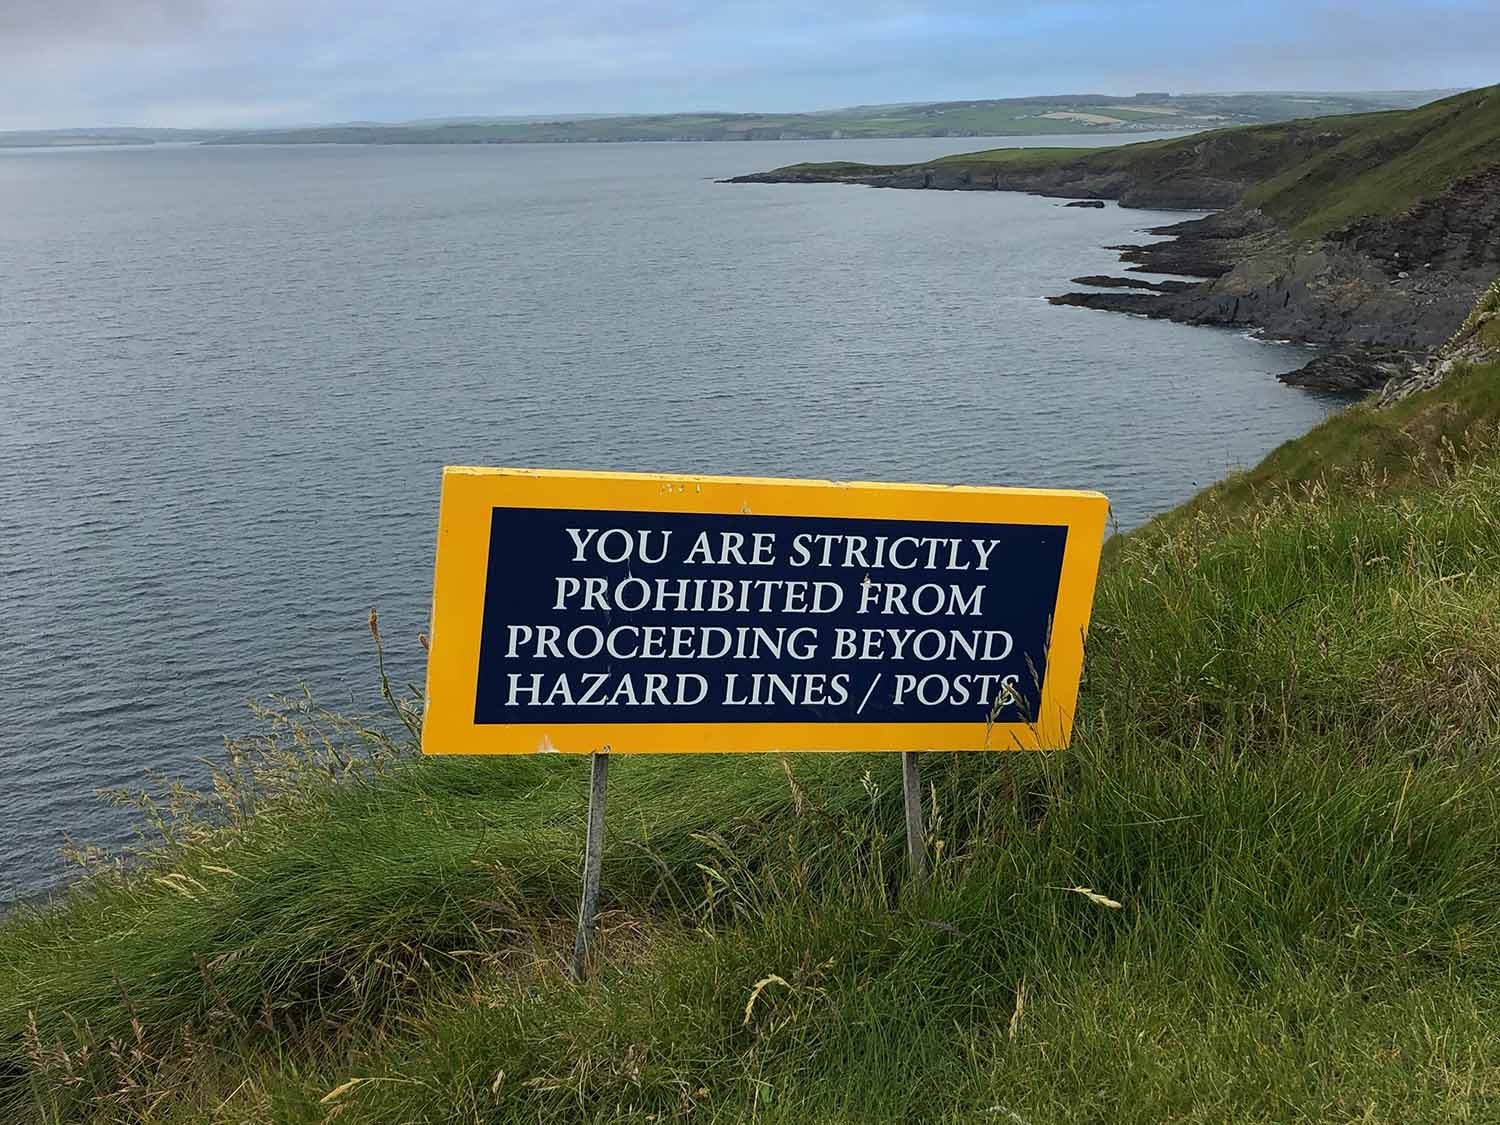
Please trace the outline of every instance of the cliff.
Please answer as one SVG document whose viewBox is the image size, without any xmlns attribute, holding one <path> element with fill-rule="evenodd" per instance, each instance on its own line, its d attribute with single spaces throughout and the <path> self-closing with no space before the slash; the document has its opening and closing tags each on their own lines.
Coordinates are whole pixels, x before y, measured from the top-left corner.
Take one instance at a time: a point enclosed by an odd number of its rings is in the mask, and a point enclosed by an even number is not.
<svg viewBox="0 0 1500 1125">
<path fill-rule="evenodd" d="M 933 872 L 925 890 L 904 878 L 900 767 L 891 754 L 629 756 L 612 766 L 597 970 L 580 986 L 562 968 L 572 940 L 589 769 L 570 756 L 418 758 L 413 703 L 383 723 L 328 714 L 300 696 L 269 713 L 264 736 L 239 741 L 201 794 L 173 785 L 139 802 L 156 836 L 122 864 L 94 855 L 92 872 L 48 903 L 27 904 L 0 921 L 0 1122 L 730 1122 L 1080 1121 L 1490 1120 L 1500 1042 L 1500 918 L 1492 878 L 1500 857 L 1500 447 L 1500 364 L 1467 368 L 1382 410 L 1358 404 L 1154 523 L 1111 541 L 1101 574 L 1074 746 L 1065 754 L 923 754 Z M 1456 349 L 1494 333 L 1493 309 L 1482 308 Z"/>
<path fill-rule="evenodd" d="M 1358 345 L 1377 384 L 1382 366 L 1403 359 L 1390 353 L 1434 348 L 1449 338 L 1500 267 L 1500 86 L 1492 86 L 1412 109 L 1216 131 L 1184 138 L 1095 150 L 990 150 L 911 166 L 799 165 L 735 179 L 741 183 L 833 182 L 930 190 L 1016 190 L 1056 197 L 1117 200 L 1124 208 L 1213 209 L 1217 213 L 1151 230 L 1166 241 L 1119 248 L 1131 272 L 1161 272 L 1201 279 L 1171 292 L 1072 292 L 1053 298 L 1056 303 L 1134 313 L 1184 322 L 1258 329 L 1276 337 L 1327 345 Z"/>
</svg>

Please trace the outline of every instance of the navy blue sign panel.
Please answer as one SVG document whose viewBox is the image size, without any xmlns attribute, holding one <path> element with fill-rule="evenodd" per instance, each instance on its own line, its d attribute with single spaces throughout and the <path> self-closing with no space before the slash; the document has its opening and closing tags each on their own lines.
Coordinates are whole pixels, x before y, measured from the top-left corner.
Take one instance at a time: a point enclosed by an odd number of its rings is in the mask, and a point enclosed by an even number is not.
<svg viewBox="0 0 1500 1125">
<path fill-rule="evenodd" d="M 1053 525 L 493 507 L 473 716 L 475 724 L 1031 722 L 1042 699 L 1068 529 Z"/>
</svg>

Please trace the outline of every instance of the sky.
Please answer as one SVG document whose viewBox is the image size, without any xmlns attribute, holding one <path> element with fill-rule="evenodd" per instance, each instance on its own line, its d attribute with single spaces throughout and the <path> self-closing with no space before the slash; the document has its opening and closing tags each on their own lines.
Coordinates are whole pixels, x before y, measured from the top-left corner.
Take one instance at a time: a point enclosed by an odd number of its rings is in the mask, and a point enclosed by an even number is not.
<svg viewBox="0 0 1500 1125">
<path fill-rule="evenodd" d="M 793 111 L 859 104 L 1094 92 L 1464 88 L 1500 82 L 1500 0 L 911 0 L 421 0 L 0 0 L 0 130 L 117 125 L 228 128 L 361 120 L 395 121 L 437 116 L 712 110 Z"/>
</svg>

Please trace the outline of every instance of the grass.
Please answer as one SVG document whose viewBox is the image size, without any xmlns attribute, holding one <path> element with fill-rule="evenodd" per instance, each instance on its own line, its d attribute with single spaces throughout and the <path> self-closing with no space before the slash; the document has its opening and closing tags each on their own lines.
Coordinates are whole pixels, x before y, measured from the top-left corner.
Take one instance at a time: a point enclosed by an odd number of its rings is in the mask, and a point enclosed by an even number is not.
<svg viewBox="0 0 1500 1125">
<path fill-rule="evenodd" d="M 1314 239 L 1342 230 L 1362 219 L 1395 217 L 1420 202 L 1439 195 L 1460 178 L 1500 166 L 1500 86 L 1489 86 L 1411 109 L 1295 120 L 1201 132 L 1188 137 L 1093 149 L 1000 149 L 953 155 L 915 167 L 945 166 L 1016 173 L 1038 172 L 1037 186 L 1053 191 L 1069 183 L 1125 178 L 1115 186 L 1156 187 L 1235 184 L 1246 208 L 1259 209 L 1299 239 Z M 831 172 L 879 172 L 899 169 L 852 165 L 807 166 Z M 1012 180 L 1012 187 L 1025 189 L 1026 183 Z"/>
<path fill-rule="evenodd" d="M 1046 148 L 1002 148 L 963 154 L 938 159 L 935 164 L 955 163 L 966 165 L 1002 165 L 1012 168 L 1043 168 L 1083 157 L 1096 150 L 1081 148 L 1050 147 Z"/>
<path fill-rule="evenodd" d="M 1448 378 L 1441 395 L 1417 395 L 1381 409 L 1359 403 L 1329 418 L 1302 437 L 1284 443 L 1251 469 L 1233 475 L 1158 522 L 1174 522 L 1186 514 L 1212 508 L 1235 510 L 1253 506 L 1259 497 L 1287 488 L 1305 491 L 1348 490 L 1374 484 L 1386 490 L 1421 490 L 1446 470 L 1446 462 L 1465 459 L 1493 443 L 1492 423 L 1500 417 L 1500 364 L 1469 365 Z"/>
<path fill-rule="evenodd" d="M 1250 191 L 1246 203 L 1261 207 L 1303 237 L 1317 237 L 1367 217 L 1393 217 L 1421 200 L 1435 196 L 1456 179 L 1475 171 L 1500 164 L 1500 87 L 1489 87 L 1411 110 L 1341 118 L 1337 143 L 1324 144 L 1314 157 L 1295 163 Z M 1316 135 L 1314 123 L 1306 122 L 1302 131 Z"/>
<path fill-rule="evenodd" d="M 1500 366 L 1477 367 L 1383 416 L 1350 411 L 1189 508 L 1114 543 L 1100 586 L 1075 748 L 1063 755 L 925 755 L 934 864 L 926 894 L 903 877 L 899 764 L 885 755 L 624 759 L 613 765 L 600 961 L 587 985 L 567 981 L 588 770 L 578 759 L 414 759 L 407 708 L 387 723 L 339 719 L 298 698 L 265 711 L 265 734 L 237 744 L 206 795 L 169 790 L 151 802 L 154 841 L 128 870 L 106 861 L 49 908 L 21 910 L 0 924 L 0 1121 L 701 1121 L 705 1122 L 1479 1120 L 1500 1119 L 1500 443 Z"/>
<path fill-rule="evenodd" d="M 1500 353 L 1500 280 L 1497 280 L 1482 294 L 1456 334 L 1450 346 L 1457 347 L 1471 344 L 1483 353 Z"/>
<path fill-rule="evenodd" d="M 1066 164 L 1080 156 L 1097 150 L 1073 148 L 1050 148 L 1014 148 L 996 149 L 941 158 L 930 163 L 934 165 L 954 164 L 975 168 L 1002 166 L 1008 170 L 1021 171 L 1039 170 Z M 816 172 L 832 175 L 901 171 L 906 166 L 894 165 L 873 165 L 843 161 L 805 162 L 777 169 L 778 172 Z"/>
</svg>

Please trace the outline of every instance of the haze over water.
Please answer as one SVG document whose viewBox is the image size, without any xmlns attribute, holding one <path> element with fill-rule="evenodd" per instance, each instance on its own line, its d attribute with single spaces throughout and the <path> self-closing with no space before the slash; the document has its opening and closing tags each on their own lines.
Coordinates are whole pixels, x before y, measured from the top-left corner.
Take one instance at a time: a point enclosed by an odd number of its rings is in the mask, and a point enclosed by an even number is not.
<svg viewBox="0 0 1500 1125">
<path fill-rule="evenodd" d="M 904 161 L 1003 143 L 963 140 L 544 146 L 189 148 L 0 152 L 0 675 L 10 707 L 0 730 L 0 900 L 55 881 L 63 835 L 116 845 L 128 837 L 129 819 L 94 796 L 98 787 L 139 786 L 147 768 L 192 780 L 226 734 L 253 728 L 244 701 L 308 684 L 323 701 L 371 705 L 376 674 L 364 615 L 379 606 L 396 681 L 421 683 L 440 469 L 445 462 L 1098 488 L 1110 495 L 1120 525 L 1134 525 L 1316 424 L 1332 403 L 1275 381 L 1306 353 L 1233 334 L 1044 304 L 1075 275 L 1120 271 L 1110 245 L 1180 214 L 1063 208 L 1060 201 L 1006 193 L 931 193 L 825 186 L 716 185 L 721 177 L 812 159 Z M 1005 143 L 1088 143 L 1068 136 Z"/>
</svg>

